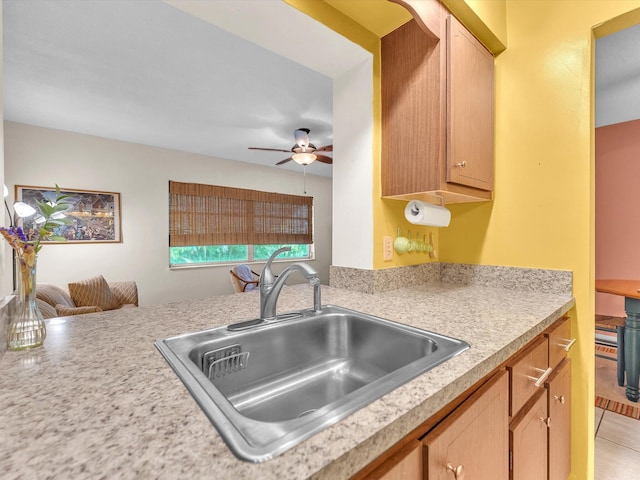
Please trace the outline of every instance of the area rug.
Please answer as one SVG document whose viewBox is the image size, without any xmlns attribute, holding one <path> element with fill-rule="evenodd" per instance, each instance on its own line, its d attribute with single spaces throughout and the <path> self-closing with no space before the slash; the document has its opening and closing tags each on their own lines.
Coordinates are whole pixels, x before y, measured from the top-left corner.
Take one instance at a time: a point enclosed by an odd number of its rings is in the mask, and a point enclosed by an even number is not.
<svg viewBox="0 0 640 480">
<path fill-rule="evenodd" d="M 618 386 L 617 381 L 617 366 L 616 361 L 596 357 L 595 406 L 610 411 L 636 419 L 640 419 L 640 404 L 632 402 L 626 398 L 625 391 L 625 387 Z M 615 347 L 596 345 L 596 353 L 615 359 L 617 350 Z"/>
</svg>

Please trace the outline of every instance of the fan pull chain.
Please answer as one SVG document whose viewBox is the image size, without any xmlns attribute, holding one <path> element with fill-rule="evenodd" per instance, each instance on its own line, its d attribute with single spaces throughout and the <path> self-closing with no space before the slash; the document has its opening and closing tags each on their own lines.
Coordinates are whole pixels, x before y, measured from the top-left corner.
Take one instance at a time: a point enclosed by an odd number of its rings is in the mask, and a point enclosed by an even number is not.
<svg viewBox="0 0 640 480">
<path fill-rule="evenodd" d="M 302 192 L 306 195 L 307 194 L 306 189 L 306 165 L 303 165 L 303 188 L 304 192 Z"/>
</svg>

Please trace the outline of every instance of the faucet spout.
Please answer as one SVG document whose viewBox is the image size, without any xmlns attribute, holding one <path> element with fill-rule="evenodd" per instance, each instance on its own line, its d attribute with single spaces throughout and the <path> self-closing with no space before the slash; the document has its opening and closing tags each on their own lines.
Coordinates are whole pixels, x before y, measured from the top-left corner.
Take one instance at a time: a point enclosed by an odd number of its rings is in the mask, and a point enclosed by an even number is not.
<svg viewBox="0 0 640 480">
<path fill-rule="evenodd" d="M 306 263 L 298 262 L 292 264 L 285 268 L 275 281 L 271 269 L 271 263 L 275 257 L 284 251 L 288 251 L 291 247 L 284 247 L 277 251 L 268 259 L 260 279 L 260 318 L 263 320 L 271 320 L 276 318 L 276 306 L 279 295 L 287 279 L 292 273 L 297 271 L 307 278 L 314 287 L 314 311 L 319 312 L 321 308 L 321 295 L 320 283 L 317 271 Z"/>
</svg>

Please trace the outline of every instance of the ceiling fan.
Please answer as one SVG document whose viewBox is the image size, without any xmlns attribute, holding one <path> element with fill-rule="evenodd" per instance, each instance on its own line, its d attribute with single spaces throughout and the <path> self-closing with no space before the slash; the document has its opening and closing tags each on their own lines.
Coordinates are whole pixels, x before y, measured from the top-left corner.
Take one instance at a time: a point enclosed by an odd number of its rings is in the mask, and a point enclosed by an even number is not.
<svg viewBox="0 0 640 480">
<path fill-rule="evenodd" d="M 301 165 L 306 166 L 317 160 L 323 163 L 332 164 L 332 158 L 316 152 L 333 152 L 333 145 L 329 145 L 318 147 L 309 142 L 309 137 L 310 129 L 306 128 L 299 128 L 294 131 L 295 144 L 290 150 L 269 148 L 247 147 L 253 150 L 258 150 L 284 152 L 292 152 L 291 156 L 275 164 L 280 165 L 293 160 Z"/>
</svg>

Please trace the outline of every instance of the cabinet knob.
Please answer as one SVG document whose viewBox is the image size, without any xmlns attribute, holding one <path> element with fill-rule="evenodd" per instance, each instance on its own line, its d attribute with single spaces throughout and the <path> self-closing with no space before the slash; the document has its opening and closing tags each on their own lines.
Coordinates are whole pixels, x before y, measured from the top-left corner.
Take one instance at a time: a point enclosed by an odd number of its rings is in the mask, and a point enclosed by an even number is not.
<svg viewBox="0 0 640 480">
<path fill-rule="evenodd" d="M 554 399 L 558 401 L 563 405 L 565 404 L 565 399 L 564 395 L 554 395 Z"/>
<path fill-rule="evenodd" d="M 541 422 L 545 423 L 545 424 L 549 429 L 551 426 L 551 419 L 550 417 L 546 417 L 546 418 L 541 417 L 539 418 Z"/>
<path fill-rule="evenodd" d="M 463 465 L 457 465 L 455 468 L 452 464 L 448 463 L 446 467 L 448 471 L 452 472 L 456 480 L 464 480 L 464 469 Z"/>
<path fill-rule="evenodd" d="M 467 166 L 466 161 L 462 161 L 462 162 L 456 164 L 456 167 L 463 168 L 465 168 Z"/>
</svg>

